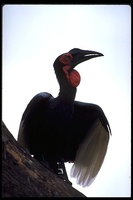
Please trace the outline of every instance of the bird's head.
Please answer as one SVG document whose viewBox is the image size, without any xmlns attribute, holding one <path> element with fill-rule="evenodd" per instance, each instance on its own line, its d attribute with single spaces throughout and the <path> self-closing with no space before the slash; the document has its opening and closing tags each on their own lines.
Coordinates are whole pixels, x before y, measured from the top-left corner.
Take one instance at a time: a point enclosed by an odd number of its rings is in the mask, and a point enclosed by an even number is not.
<svg viewBox="0 0 133 200">
<path fill-rule="evenodd" d="M 61 55 L 57 57 L 54 63 L 54 67 L 56 75 L 57 75 L 57 79 L 59 80 L 59 83 L 63 81 L 60 80 L 64 79 L 67 80 L 68 83 L 73 87 L 77 87 L 79 85 L 80 81 L 80 74 L 74 69 L 78 64 L 95 57 L 103 56 L 103 54 L 95 51 L 86 50 L 82 50 L 77 48 L 73 48 L 75 49 L 72 49 L 68 52 Z"/>
</svg>

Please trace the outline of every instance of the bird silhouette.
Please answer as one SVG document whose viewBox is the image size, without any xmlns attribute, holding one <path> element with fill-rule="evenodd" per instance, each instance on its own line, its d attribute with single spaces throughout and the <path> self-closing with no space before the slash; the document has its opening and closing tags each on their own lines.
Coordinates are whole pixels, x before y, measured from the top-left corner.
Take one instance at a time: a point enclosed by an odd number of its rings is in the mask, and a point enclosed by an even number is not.
<svg viewBox="0 0 133 200">
<path fill-rule="evenodd" d="M 32 154 L 35 158 L 41 162 L 47 163 L 54 172 L 63 178 L 63 180 L 69 182 L 64 163 L 67 162 L 72 162 L 73 164 L 71 171 L 71 176 L 76 178 L 78 184 L 84 187 L 88 186 L 93 182 L 101 167 L 106 153 L 111 132 L 109 123 L 102 109 L 96 104 L 75 101 L 76 90 L 80 82 L 80 74 L 74 69 L 77 65 L 92 58 L 103 56 L 103 54 L 95 51 L 83 50 L 75 48 L 57 57 L 53 65 L 60 88 L 59 95 L 55 98 L 50 94 L 46 92 L 40 93 L 33 97 L 27 106 L 22 116 L 19 129 L 18 137 L 18 141 L 28 153 Z"/>
</svg>

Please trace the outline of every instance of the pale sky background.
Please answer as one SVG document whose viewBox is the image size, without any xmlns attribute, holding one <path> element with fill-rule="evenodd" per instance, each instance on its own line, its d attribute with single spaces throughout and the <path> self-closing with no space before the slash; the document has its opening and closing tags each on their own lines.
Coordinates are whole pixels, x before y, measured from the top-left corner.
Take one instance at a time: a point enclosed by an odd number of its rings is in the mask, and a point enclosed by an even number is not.
<svg viewBox="0 0 133 200">
<path fill-rule="evenodd" d="M 98 51 L 104 54 L 104 57 L 95 58 L 81 64 L 76 67 L 81 76 L 81 82 L 77 89 L 76 100 L 98 104 L 104 111 L 110 124 L 112 131 L 112 135 L 109 142 L 108 151 L 101 169 L 96 179 L 90 187 L 84 188 L 77 186 L 73 179 L 69 179 L 73 182 L 73 186 L 89 197 L 130 197 L 130 187 L 131 177 L 130 173 L 131 161 L 131 145 L 131 77 L 131 7 L 127 5 L 7 5 L 3 7 L 3 45 L 2 92 L 2 117 L 4 122 L 15 138 L 17 138 L 18 130 L 21 117 L 27 105 L 33 96 L 40 92 L 50 92 L 55 98 L 58 94 L 59 88 L 53 69 L 53 63 L 57 56 L 68 51 L 73 48 L 81 48 L 81 49 Z M 71 165 L 67 164 L 67 169 L 69 173 Z"/>
</svg>

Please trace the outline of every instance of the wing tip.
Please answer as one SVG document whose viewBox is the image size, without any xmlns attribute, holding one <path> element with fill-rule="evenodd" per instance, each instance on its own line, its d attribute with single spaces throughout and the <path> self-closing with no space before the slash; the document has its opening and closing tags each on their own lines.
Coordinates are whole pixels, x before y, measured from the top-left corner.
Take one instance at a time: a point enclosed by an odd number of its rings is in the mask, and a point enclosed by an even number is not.
<svg viewBox="0 0 133 200">
<path fill-rule="evenodd" d="M 76 180 L 77 184 L 82 185 L 82 187 L 87 187 L 91 185 L 95 179 L 103 163 L 107 150 L 109 139 L 109 133 L 102 124 L 100 120 L 99 120 L 95 122 L 92 128 L 88 131 L 87 135 L 84 140 L 79 146 L 79 148 L 76 155 L 75 161 L 71 169 L 70 176 L 77 179 Z"/>
</svg>

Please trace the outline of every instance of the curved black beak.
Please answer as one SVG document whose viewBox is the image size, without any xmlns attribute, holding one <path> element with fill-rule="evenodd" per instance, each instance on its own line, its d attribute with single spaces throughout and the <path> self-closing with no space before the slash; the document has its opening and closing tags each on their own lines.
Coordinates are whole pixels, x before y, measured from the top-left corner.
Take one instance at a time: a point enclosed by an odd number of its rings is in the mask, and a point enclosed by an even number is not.
<svg viewBox="0 0 133 200">
<path fill-rule="evenodd" d="M 73 56 L 73 58 L 70 62 L 72 68 L 73 68 L 80 63 L 90 59 L 93 58 L 101 56 L 105 56 L 103 54 L 95 51 L 85 50 L 83 50 L 76 48 L 73 49 L 68 52 Z"/>
</svg>

